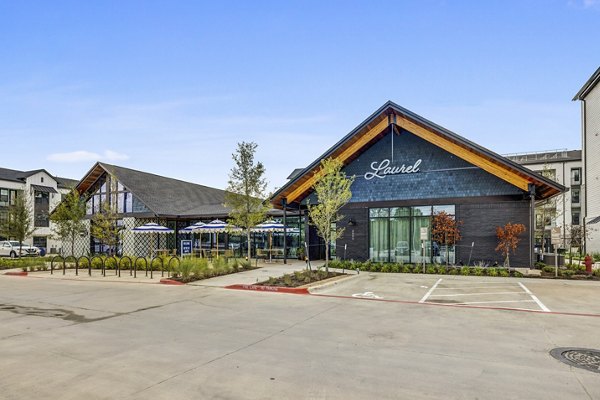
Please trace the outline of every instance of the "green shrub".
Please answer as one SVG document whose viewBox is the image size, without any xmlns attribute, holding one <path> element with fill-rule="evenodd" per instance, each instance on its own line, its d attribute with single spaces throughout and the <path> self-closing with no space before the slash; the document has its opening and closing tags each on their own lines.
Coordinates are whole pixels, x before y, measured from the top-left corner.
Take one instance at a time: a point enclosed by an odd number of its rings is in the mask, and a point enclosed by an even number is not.
<svg viewBox="0 0 600 400">
<path fill-rule="evenodd" d="M 412 271 L 412 267 L 408 264 L 403 264 L 401 267 L 401 272 L 404 273 L 411 273 Z"/>
<path fill-rule="evenodd" d="M 464 276 L 466 276 L 470 275 L 470 268 L 468 266 L 464 266 L 460 268 L 460 274 Z"/>
<path fill-rule="evenodd" d="M 414 266 L 413 264 L 412 271 L 414 273 L 419 274 L 423 273 L 423 266 L 419 264 L 415 264 Z"/>
<path fill-rule="evenodd" d="M 555 267 L 549 266 L 544 266 L 543 268 L 542 266 L 542 271 L 548 273 L 554 273 L 555 271 Z"/>
<path fill-rule="evenodd" d="M 442 275 L 447 273 L 448 271 L 447 267 L 444 265 L 438 265 L 440 264 L 436 265 L 436 270 L 438 274 L 442 274 Z"/>
<path fill-rule="evenodd" d="M 457 275 L 458 273 L 458 269 L 454 267 L 449 267 L 447 273 L 449 275 Z"/>
<path fill-rule="evenodd" d="M 591 255 L 592 258 L 594 262 L 600 262 L 600 252 L 593 252 Z"/>
<path fill-rule="evenodd" d="M 369 271 L 372 272 L 380 272 L 382 267 L 381 264 L 377 263 L 371 263 Z"/>
<path fill-rule="evenodd" d="M 475 276 L 480 276 L 484 275 L 484 271 L 485 269 L 481 267 L 475 267 L 473 272 Z"/>
<path fill-rule="evenodd" d="M 490 276 L 498 276 L 498 270 L 495 268 L 488 268 L 487 271 L 487 275 Z"/>
<path fill-rule="evenodd" d="M 173 269 L 173 274 L 180 277 L 185 280 L 189 279 L 192 274 L 193 269 L 194 271 L 195 265 L 194 260 L 186 257 L 181 260 L 177 265 Z"/>
<path fill-rule="evenodd" d="M 509 271 L 507 269 L 503 268 L 501 269 L 499 269 L 499 276 L 504 277 L 509 277 L 510 275 Z"/>
<path fill-rule="evenodd" d="M 390 273 L 391 271 L 391 265 L 389 264 L 383 264 L 380 271 L 386 273 Z"/>
<path fill-rule="evenodd" d="M 543 262 L 537 261 L 539 262 L 535 262 L 534 267 L 538 269 L 542 269 L 547 266 L 544 262 Z"/>
<path fill-rule="evenodd" d="M 560 274 L 562 276 L 569 278 L 573 276 L 576 272 L 572 270 L 568 269 L 566 270 L 562 270 Z"/>
<path fill-rule="evenodd" d="M 283 276 L 283 281 L 286 286 L 292 286 L 292 279 L 291 275 L 285 274 Z"/>
<path fill-rule="evenodd" d="M 426 273 L 429 274 L 436 274 L 436 270 L 435 266 L 431 265 L 426 267 Z"/>
<path fill-rule="evenodd" d="M 593 270 L 593 275 L 599 277 L 600 277 L 600 269 L 597 269 Z"/>
<path fill-rule="evenodd" d="M 524 276 L 521 272 L 517 271 L 514 271 L 513 274 L 514 277 L 522 278 Z"/>
</svg>

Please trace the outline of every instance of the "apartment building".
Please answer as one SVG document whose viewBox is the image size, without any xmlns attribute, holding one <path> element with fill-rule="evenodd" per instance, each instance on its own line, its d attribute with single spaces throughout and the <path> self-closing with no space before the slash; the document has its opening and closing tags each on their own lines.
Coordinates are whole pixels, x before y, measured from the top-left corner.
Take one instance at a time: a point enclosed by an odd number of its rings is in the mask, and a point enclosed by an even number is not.
<svg viewBox="0 0 600 400">
<path fill-rule="evenodd" d="M 535 152 L 508 154 L 506 157 L 566 187 L 568 190 L 554 197 L 536 203 L 535 218 L 535 245 L 537 249 L 549 252 L 553 251 L 551 244 L 551 229 L 557 227 L 561 229 L 561 238 L 562 244 L 558 247 L 567 250 L 571 247 L 571 228 L 583 225 L 582 200 L 582 151 L 561 149 Z"/>
<path fill-rule="evenodd" d="M 0 168 L 0 220 L 7 217 L 9 207 L 14 204 L 17 193 L 23 193 L 26 197 L 26 201 L 31 210 L 31 216 L 35 230 L 31 237 L 26 238 L 26 242 L 45 249 L 49 252 L 58 252 L 61 247 L 61 241 L 53 239 L 51 223 L 49 217 L 51 211 L 60 203 L 61 199 L 78 181 L 54 176 L 43 169 L 28 171 L 21 171 L 4 168 Z"/>
<path fill-rule="evenodd" d="M 600 252 L 600 84 L 600 68 L 598 68 L 586 82 L 572 100 L 581 100 L 582 151 L 583 171 L 583 183 L 582 187 L 583 199 L 583 212 L 585 216 L 584 225 L 587 233 L 586 252 Z"/>
</svg>

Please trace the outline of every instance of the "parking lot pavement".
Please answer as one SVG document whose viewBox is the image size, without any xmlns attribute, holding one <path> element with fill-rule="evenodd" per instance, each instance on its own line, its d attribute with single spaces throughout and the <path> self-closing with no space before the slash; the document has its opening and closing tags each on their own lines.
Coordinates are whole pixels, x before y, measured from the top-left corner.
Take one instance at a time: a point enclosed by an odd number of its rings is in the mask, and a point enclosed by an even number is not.
<svg viewBox="0 0 600 400">
<path fill-rule="evenodd" d="M 548 355 L 551 348 L 571 346 L 600 349 L 600 318 L 546 313 L 528 313 L 417 304 L 441 277 L 437 276 L 389 276 L 390 280 L 364 274 L 349 280 L 347 289 L 372 290 L 374 295 L 407 297 L 415 300 L 411 303 L 364 301 L 345 298 L 238 291 L 212 287 L 120 284 L 113 282 L 77 281 L 0 276 L 0 398 L 20 400 L 38 398 L 67 399 L 202 399 L 206 398 L 239 399 L 396 399 L 400 398 L 423 399 L 585 399 L 600 398 L 600 375 L 563 364 Z"/>
<path fill-rule="evenodd" d="M 315 291 L 314 295 L 347 297 L 368 299 L 410 302 L 468 307 L 489 307 L 529 311 L 589 314 L 600 314 L 600 282 L 592 281 L 573 281 L 541 279 L 459 276 L 450 276 L 411 274 L 362 273 L 356 277 L 344 281 L 337 285 Z"/>
</svg>

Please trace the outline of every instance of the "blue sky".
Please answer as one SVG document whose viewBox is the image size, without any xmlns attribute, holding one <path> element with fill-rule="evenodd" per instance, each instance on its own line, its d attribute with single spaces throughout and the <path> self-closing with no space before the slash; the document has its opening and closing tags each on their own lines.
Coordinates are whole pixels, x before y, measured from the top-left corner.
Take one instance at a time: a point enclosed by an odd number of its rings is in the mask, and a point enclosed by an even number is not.
<svg viewBox="0 0 600 400">
<path fill-rule="evenodd" d="M 600 64 L 600 0 L 488 1 L 231 1 L 227 2 L 173 1 L 0 1 L 0 113 L 1 167 L 26 170 L 44 168 L 55 174 L 79 179 L 97 160 L 208 185 L 225 188 L 235 145 L 241 140 L 258 142 L 258 158 L 265 164 L 271 189 L 282 185 L 291 169 L 307 165 L 389 99 L 494 151 L 504 153 L 580 147 L 580 109 L 571 98 Z"/>
</svg>

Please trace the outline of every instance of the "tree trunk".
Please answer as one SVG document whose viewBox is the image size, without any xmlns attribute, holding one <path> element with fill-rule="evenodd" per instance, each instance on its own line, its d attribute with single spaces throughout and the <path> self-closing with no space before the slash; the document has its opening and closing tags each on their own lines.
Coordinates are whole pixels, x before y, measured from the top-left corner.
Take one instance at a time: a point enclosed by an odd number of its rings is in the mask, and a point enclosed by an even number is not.
<svg viewBox="0 0 600 400">
<path fill-rule="evenodd" d="M 22 253 L 22 243 L 23 242 L 19 241 L 19 252 L 18 257 L 20 260 Z"/>
<path fill-rule="evenodd" d="M 251 234 L 249 229 L 248 228 L 247 235 L 247 260 L 250 261 L 251 257 Z"/>
<path fill-rule="evenodd" d="M 76 235 L 72 234 L 71 241 L 71 255 L 74 256 L 74 248 L 75 240 L 75 236 Z"/>
<path fill-rule="evenodd" d="M 329 253 L 329 241 L 326 241 L 326 246 L 325 263 L 325 269 L 327 274 L 329 273 L 328 269 Z"/>
</svg>

